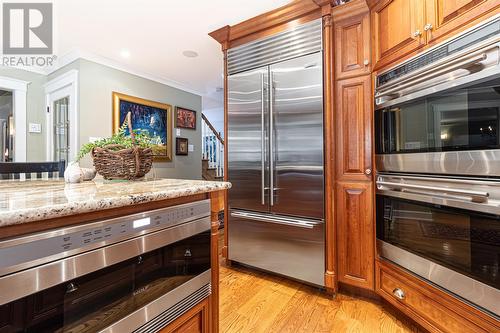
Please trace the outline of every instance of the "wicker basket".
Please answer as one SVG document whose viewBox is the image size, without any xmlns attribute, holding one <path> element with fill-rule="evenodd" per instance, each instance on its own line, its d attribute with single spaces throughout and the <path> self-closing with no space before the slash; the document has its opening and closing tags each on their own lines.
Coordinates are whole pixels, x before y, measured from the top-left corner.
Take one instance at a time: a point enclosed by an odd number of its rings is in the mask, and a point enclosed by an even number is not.
<svg viewBox="0 0 500 333">
<path fill-rule="evenodd" d="M 153 161 L 153 152 L 151 148 L 143 148 L 136 146 L 132 148 L 126 148 L 120 145 L 109 145 L 104 147 L 97 147 L 92 150 L 93 163 L 96 171 L 106 179 L 126 179 L 128 180 L 140 178 L 146 175 L 151 169 Z M 135 136 L 132 129 L 131 122 L 131 115 L 129 111 L 127 115 L 126 120 L 132 139 L 135 146 Z"/>
</svg>

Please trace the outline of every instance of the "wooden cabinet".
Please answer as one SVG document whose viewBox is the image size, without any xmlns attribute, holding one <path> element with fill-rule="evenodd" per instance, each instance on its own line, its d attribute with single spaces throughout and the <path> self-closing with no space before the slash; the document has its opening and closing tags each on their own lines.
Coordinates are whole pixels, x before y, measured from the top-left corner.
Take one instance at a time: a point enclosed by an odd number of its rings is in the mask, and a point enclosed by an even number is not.
<svg viewBox="0 0 500 333">
<path fill-rule="evenodd" d="M 372 111 L 371 78 L 370 74 L 362 76 L 337 81 L 336 94 L 336 120 L 337 124 L 336 128 L 337 150 L 337 180 L 357 180 L 366 181 L 372 179 Z"/>
<path fill-rule="evenodd" d="M 208 299 L 206 299 L 197 305 L 180 317 L 166 327 L 160 330 L 159 333 L 209 333 L 208 304 L 209 304 Z"/>
<path fill-rule="evenodd" d="M 364 14 L 348 18 L 334 23 L 335 35 L 334 34 L 335 44 L 335 57 L 336 61 L 335 72 L 336 79 L 369 74 L 371 70 L 370 66 L 371 60 L 370 56 L 371 52 L 370 47 L 370 24 L 369 15 Z"/>
<path fill-rule="evenodd" d="M 374 59 L 377 69 L 391 64 L 395 61 L 416 51 L 423 47 L 431 46 L 447 38 L 452 36 L 452 32 L 456 33 L 500 12 L 500 2 L 496 0 L 381 0 L 374 5 L 371 11 L 374 48 Z"/>
<path fill-rule="evenodd" d="M 372 137 L 373 101 L 371 85 L 370 12 L 364 1 L 354 0 L 348 4 L 333 9 L 332 14 L 334 24 L 335 98 L 334 113 L 335 125 L 333 130 L 335 146 L 335 204 L 337 265 L 338 281 L 343 284 L 374 291 L 374 227 L 373 206 Z"/>
<path fill-rule="evenodd" d="M 450 332 L 473 333 L 500 332 L 500 322 L 454 297 L 411 275 L 402 269 L 388 262 L 381 260 L 377 260 L 376 267 L 376 292 L 389 302 L 418 322 L 425 328 L 431 332 Z"/>
<path fill-rule="evenodd" d="M 372 10 L 374 45 L 375 62 L 386 64 L 422 47 L 426 42 L 426 38 L 423 30 L 425 1 L 421 0 L 385 0 L 379 2 Z"/>
<path fill-rule="evenodd" d="M 337 235 L 338 263 L 339 281 L 347 284 L 366 289 L 374 290 L 374 239 L 375 241 L 373 222 L 373 190 L 371 182 L 363 182 L 349 183 L 339 182 L 337 185 Z"/>
<path fill-rule="evenodd" d="M 426 19 L 424 27 L 427 32 L 428 42 L 433 42 L 445 36 L 459 28 L 477 20 L 482 17 L 491 13 L 500 8 L 500 2 L 497 0 L 426 0 Z"/>
</svg>

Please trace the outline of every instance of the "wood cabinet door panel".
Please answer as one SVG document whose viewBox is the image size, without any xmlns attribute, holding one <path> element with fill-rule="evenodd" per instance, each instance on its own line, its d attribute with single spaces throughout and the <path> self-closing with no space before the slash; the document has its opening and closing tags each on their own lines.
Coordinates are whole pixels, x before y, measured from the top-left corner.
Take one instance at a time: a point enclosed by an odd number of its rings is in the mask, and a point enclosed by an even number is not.
<svg viewBox="0 0 500 333">
<path fill-rule="evenodd" d="M 371 77 L 369 75 L 359 77 L 337 81 L 336 123 L 337 143 L 337 180 L 371 180 L 372 160 L 372 134 L 371 130 L 372 126 Z"/>
<path fill-rule="evenodd" d="M 346 183 L 340 182 L 337 186 L 337 233 L 338 261 L 339 281 L 354 286 L 367 289 L 374 290 L 374 236 L 373 213 L 373 191 L 371 182 Z"/>
<path fill-rule="evenodd" d="M 500 11 L 500 2 L 497 0 L 427 0 L 426 7 L 426 20 L 425 24 L 431 24 L 432 28 L 428 32 L 428 42 L 435 42 L 443 37 L 456 30 L 460 30 L 477 23 L 486 16 L 494 15 Z"/>
<path fill-rule="evenodd" d="M 422 0 L 387 0 L 379 2 L 373 9 L 372 14 L 373 30 L 375 54 L 375 61 L 379 68 L 421 47 L 425 45 L 426 41 L 424 30 L 424 14 L 425 2 Z M 420 34 L 415 33 L 420 32 Z"/>
<path fill-rule="evenodd" d="M 343 20 L 335 23 L 335 56 L 336 66 L 335 74 L 337 79 L 361 75 L 370 73 L 370 38 L 369 15 L 364 14 L 358 16 Z"/>
<path fill-rule="evenodd" d="M 209 299 L 205 299 L 197 305 L 195 306 L 173 322 L 164 328 L 157 333 L 207 333 L 210 331 L 209 326 Z"/>
</svg>

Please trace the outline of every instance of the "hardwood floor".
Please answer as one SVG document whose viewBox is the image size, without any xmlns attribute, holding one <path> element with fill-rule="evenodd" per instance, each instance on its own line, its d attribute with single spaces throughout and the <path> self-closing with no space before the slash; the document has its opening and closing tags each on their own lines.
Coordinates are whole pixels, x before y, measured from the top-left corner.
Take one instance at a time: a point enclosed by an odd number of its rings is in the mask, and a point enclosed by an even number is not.
<svg viewBox="0 0 500 333">
<path fill-rule="evenodd" d="M 389 333 L 424 332 L 403 318 L 396 318 L 400 314 L 394 314 L 393 309 L 376 301 L 364 299 L 343 294 L 339 294 L 333 299 L 317 289 L 294 281 L 239 266 L 229 267 L 222 265 L 220 269 L 220 333 L 244 333 L 273 332 L 277 333 L 294 332 L 312 333 L 316 332 Z"/>
</svg>

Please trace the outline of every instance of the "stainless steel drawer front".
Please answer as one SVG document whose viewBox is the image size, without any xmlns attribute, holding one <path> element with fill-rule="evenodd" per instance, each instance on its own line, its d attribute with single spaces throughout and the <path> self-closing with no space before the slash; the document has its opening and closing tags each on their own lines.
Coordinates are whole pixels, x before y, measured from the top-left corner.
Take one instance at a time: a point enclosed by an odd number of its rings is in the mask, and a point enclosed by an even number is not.
<svg viewBox="0 0 500 333">
<path fill-rule="evenodd" d="M 230 218 L 231 230 L 229 234 L 229 259 L 236 262 L 289 277 L 318 286 L 324 286 L 324 274 L 325 270 L 324 253 L 325 249 L 324 240 L 324 224 L 319 220 L 309 220 L 269 215 L 248 213 L 250 214 L 231 214 Z"/>
</svg>

